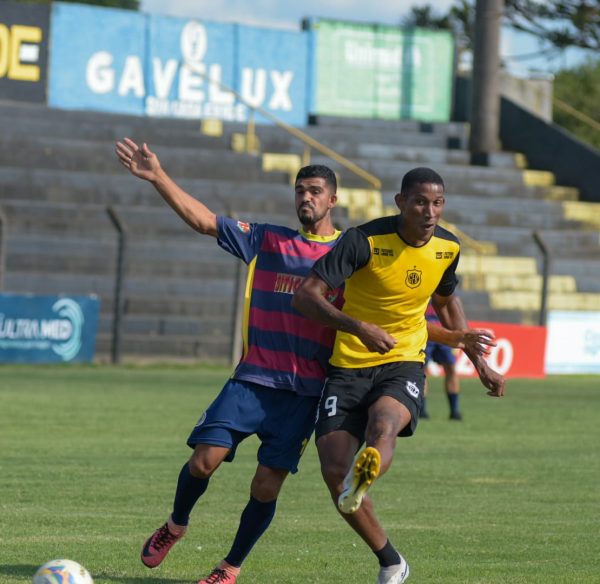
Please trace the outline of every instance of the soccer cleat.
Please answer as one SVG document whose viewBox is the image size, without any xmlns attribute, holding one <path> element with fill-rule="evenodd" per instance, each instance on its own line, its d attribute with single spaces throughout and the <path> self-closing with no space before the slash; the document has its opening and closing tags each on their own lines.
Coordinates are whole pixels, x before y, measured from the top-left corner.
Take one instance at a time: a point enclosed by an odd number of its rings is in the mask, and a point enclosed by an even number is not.
<svg viewBox="0 0 600 584">
<path fill-rule="evenodd" d="M 352 467 L 344 479 L 344 489 L 338 499 L 338 508 L 344 513 L 351 514 L 358 510 L 367 491 L 379 475 L 381 457 L 379 452 L 376 448 L 370 447 L 366 447 L 358 454 Z"/>
<path fill-rule="evenodd" d="M 150 568 L 155 568 L 162 562 L 172 547 L 178 540 L 182 538 L 185 533 L 185 529 L 182 530 L 180 534 L 175 534 L 170 531 L 167 522 L 153 533 L 152 535 L 145 543 L 141 553 L 141 560 L 143 564 Z"/>
<path fill-rule="evenodd" d="M 409 567 L 404 558 L 400 554 L 400 564 L 396 564 L 391 566 L 381 568 L 378 577 L 377 584 L 401 584 L 407 580 L 409 575 Z"/>
<path fill-rule="evenodd" d="M 235 584 L 237 576 L 231 573 L 224 569 L 217 567 L 206 578 L 199 581 L 198 584 Z"/>
<path fill-rule="evenodd" d="M 462 421 L 462 416 L 460 412 L 458 411 L 454 411 L 456 412 L 451 412 L 449 418 L 451 420 L 458 421 Z"/>
</svg>

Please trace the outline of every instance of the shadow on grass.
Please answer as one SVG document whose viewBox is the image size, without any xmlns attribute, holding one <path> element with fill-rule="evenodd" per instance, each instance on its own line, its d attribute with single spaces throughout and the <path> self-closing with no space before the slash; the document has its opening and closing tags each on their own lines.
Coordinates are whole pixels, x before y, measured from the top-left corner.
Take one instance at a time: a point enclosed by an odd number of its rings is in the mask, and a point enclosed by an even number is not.
<svg viewBox="0 0 600 584">
<path fill-rule="evenodd" d="M 150 584 L 158 582 L 172 584 L 189 584 L 191 579 L 179 579 L 167 578 L 159 576 L 147 577 L 137 577 L 117 576 L 99 573 L 92 576 L 96 584 L 100 584 L 105 580 L 109 580 L 112 582 L 118 582 L 124 584 Z M 26 564 L 18 565 L 0 565 L 0 576 L 10 576 L 30 582 L 32 578 L 39 566 Z"/>
</svg>

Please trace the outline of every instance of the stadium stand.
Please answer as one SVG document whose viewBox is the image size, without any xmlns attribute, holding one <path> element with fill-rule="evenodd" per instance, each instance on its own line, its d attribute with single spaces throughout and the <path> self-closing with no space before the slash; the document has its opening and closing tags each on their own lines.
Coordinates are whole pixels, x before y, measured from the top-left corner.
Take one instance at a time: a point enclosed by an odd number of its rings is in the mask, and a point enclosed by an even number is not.
<svg viewBox="0 0 600 584">
<path fill-rule="evenodd" d="M 105 210 L 110 204 L 127 227 L 127 261 L 124 284 L 125 303 L 123 349 L 125 358 L 229 360 L 231 353 L 239 264 L 208 238 L 199 237 L 168 208 L 150 186 L 129 176 L 113 156 L 114 142 L 126 135 L 148 143 L 159 155 L 164 166 L 183 188 L 198 196 L 217 213 L 235 214 L 244 220 L 296 225 L 289 179 L 308 155 L 303 143 L 274 126 L 257 126 L 255 144 L 244 139 L 246 126 L 225 123 L 220 131 L 202 134 L 199 121 L 168 120 L 49 109 L 45 107 L 0 102 L 0 209 L 6 219 L 4 291 L 40 294 L 98 294 L 101 299 L 101 317 L 97 348 L 99 358 L 106 359 L 110 350 L 117 244 L 117 235 Z M 381 179 L 381 191 L 320 154 L 311 153 L 311 162 L 328 164 L 339 173 L 342 205 L 335 217 L 341 227 L 357 224 L 375 215 L 390 212 L 404 172 L 420 164 L 434 167 L 444 177 L 448 192 L 445 219 L 480 247 L 465 246 L 461 262 L 462 296 L 472 318 L 502 322 L 537 323 L 542 282 L 539 253 L 531 234 L 539 231 L 552 253 L 549 309 L 600 309 L 600 236 L 599 204 L 578 202 L 576 189 L 555 186 L 552 173 L 525 169 L 523 157 L 508 152 L 492 156 L 490 167 L 470 167 L 466 147 L 467 127 L 460 123 L 428 124 L 318 117 L 304 131 Z"/>
</svg>

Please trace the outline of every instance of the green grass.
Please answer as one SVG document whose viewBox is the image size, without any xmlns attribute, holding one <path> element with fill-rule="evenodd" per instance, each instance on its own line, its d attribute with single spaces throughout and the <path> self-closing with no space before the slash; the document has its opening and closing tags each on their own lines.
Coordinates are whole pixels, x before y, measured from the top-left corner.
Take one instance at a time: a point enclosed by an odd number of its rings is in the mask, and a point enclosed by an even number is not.
<svg viewBox="0 0 600 584">
<path fill-rule="evenodd" d="M 27 583 L 38 566 L 51 558 L 68 557 L 88 567 L 97 584 L 193 583 L 227 553 L 248 495 L 249 483 L 255 467 L 257 442 L 250 438 L 239 450 L 235 463 L 222 466 L 194 511 L 190 531 L 161 567 L 150 572 L 137 559 L 143 541 L 169 514 L 178 472 L 190 453 L 184 442 L 189 431 L 230 373 L 221 368 L 151 367 L 33 367 L 5 366 L 0 368 L 0 584 Z M 478 382 L 463 381 L 462 407 L 464 423 L 449 422 L 439 380 L 433 380 L 429 400 L 430 420 L 421 422 L 415 438 L 399 441 L 392 469 L 371 489 L 375 506 L 390 537 L 409 561 L 413 584 L 600 583 L 600 378 L 572 376 L 536 381 L 512 381 L 504 400 L 489 399 Z M 298 474 L 290 478 L 282 492 L 275 520 L 244 565 L 239 584 L 342 584 L 374 583 L 378 567 L 374 557 L 334 511 L 319 473 L 314 444 L 309 445 Z"/>
</svg>

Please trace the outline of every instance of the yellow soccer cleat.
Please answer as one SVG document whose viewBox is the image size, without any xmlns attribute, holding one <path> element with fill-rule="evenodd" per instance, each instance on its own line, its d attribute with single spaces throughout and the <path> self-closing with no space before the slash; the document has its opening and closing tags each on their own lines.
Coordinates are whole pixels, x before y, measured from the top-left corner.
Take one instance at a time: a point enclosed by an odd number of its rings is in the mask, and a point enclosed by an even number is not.
<svg viewBox="0 0 600 584">
<path fill-rule="evenodd" d="M 378 450 L 372 447 L 365 447 L 357 456 L 353 465 L 344 480 L 344 489 L 338 499 L 338 507 L 341 512 L 349 514 L 356 512 L 359 508 L 365 495 L 378 476 L 380 471 L 381 456 Z"/>
</svg>

